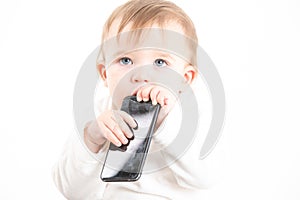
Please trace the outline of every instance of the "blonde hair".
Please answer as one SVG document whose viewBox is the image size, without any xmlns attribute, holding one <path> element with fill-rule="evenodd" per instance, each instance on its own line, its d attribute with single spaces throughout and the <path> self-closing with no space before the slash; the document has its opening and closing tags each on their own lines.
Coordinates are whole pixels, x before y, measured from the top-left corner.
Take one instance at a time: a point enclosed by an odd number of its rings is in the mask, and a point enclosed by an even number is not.
<svg viewBox="0 0 300 200">
<path fill-rule="evenodd" d="M 179 7 L 175 4 L 169 1 L 163 0 L 129 0 L 128 2 L 120 6 L 115 9 L 107 20 L 103 27 L 102 40 L 102 45 L 107 38 L 112 25 L 116 20 L 121 20 L 118 27 L 117 34 L 120 34 L 125 27 L 130 23 L 131 29 L 132 30 L 140 29 L 150 27 L 154 24 L 156 24 L 162 28 L 170 21 L 178 23 L 182 28 L 186 36 L 194 42 L 192 43 L 198 44 L 198 40 L 196 32 L 194 25 L 192 21 L 186 13 Z"/>
</svg>

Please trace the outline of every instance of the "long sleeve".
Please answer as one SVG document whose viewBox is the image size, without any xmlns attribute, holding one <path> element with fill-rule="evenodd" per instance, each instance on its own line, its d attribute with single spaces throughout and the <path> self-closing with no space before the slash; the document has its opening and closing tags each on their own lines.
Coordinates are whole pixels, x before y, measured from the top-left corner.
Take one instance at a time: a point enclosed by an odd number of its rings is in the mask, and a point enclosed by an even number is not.
<svg viewBox="0 0 300 200">
<path fill-rule="evenodd" d="M 181 199 L 186 198 L 193 199 L 197 199 L 204 189 L 209 187 L 215 182 L 216 176 L 219 171 L 221 158 L 220 149 L 215 149 L 208 157 L 203 160 L 199 160 L 199 156 L 200 150 L 210 123 L 209 117 L 200 117 L 200 121 L 195 138 L 189 147 L 182 156 L 178 157 L 175 151 L 167 148 L 176 138 L 176 132 L 181 126 L 180 111 L 180 107 L 176 106 L 169 114 L 154 134 L 153 139 L 141 178 L 137 182 L 108 183 L 102 182 L 99 176 L 102 168 L 102 163 L 98 160 L 103 160 L 110 142 L 106 142 L 104 147 L 96 154 L 89 152 L 83 141 L 80 140 L 79 135 L 74 132 L 66 144 L 63 153 L 56 164 L 53 168 L 53 178 L 57 187 L 67 199 L 105 199 L 110 200 L 123 198 L 135 200 L 140 199 Z M 110 102 L 109 98 L 103 99 L 98 101 L 99 105 L 96 110 L 96 116 L 104 110 L 109 108 Z M 202 114 L 204 116 L 209 106 L 206 102 L 200 101 L 198 105 L 203 105 Z M 170 163 L 167 167 L 161 168 L 164 163 L 170 161 Z"/>
<path fill-rule="evenodd" d="M 74 127 L 74 130 L 65 144 L 63 152 L 56 164 L 54 165 L 52 173 L 54 181 L 57 187 L 64 196 L 68 199 L 102 199 L 103 194 L 107 183 L 103 182 L 100 178 L 100 174 L 102 167 L 102 161 L 104 160 L 109 144 L 108 140 L 97 154 L 95 154 L 88 150 L 87 146 L 85 145 L 83 141 L 77 133 Z M 108 90 L 104 87 L 102 82 L 100 80 L 96 88 L 96 94 L 94 98 L 95 105 L 94 108 L 95 116 L 98 116 L 102 112 L 107 109 L 111 108 L 111 101 Z"/>
<path fill-rule="evenodd" d="M 102 197 L 105 187 L 106 183 L 102 182 L 99 177 L 99 173 L 102 167 L 102 163 L 96 160 L 92 155 L 79 140 L 79 136 L 74 132 L 70 137 L 65 145 L 64 151 L 58 161 L 53 168 L 52 175 L 53 175 L 53 179 L 57 187 L 64 196 L 68 199 L 99 199 Z M 107 143 L 99 152 L 96 156 L 105 156 L 106 149 Z"/>
<path fill-rule="evenodd" d="M 206 189 L 211 187 L 217 183 L 218 179 L 220 179 L 220 173 L 222 165 L 221 163 L 223 158 L 222 156 L 222 152 L 219 151 L 219 145 L 206 159 L 200 160 L 199 158 L 201 143 L 200 139 L 196 137 L 192 144 L 188 149 L 181 157 L 177 158 L 173 151 L 169 149 L 165 149 L 161 151 L 162 154 L 166 162 L 170 162 L 176 160 L 174 163 L 170 164 L 169 168 L 171 169 L 176 180 L 179 185 L 185 188 L 192 189 Z"/>
<path fill-rule="evenodd" d="M 179 105 L 176 105 L 172 111 L 169 114 L 163 125 L 161 132 L 153 138 L 156 143 L 160 145 L 161 152 L 162 156 L 169 165 L 169 167 L 172 171 L 178 184 L 184 188 L 193 189 L 206 189 L 211 187 L 219 181 L 222 175 L 223 170 L 224 152 L 222 148 L 225 147 L 218 144 L 217 146 L 209 156 L 202 160 L 199 159 L 200 151 L 209 128 L 212 114 L 210 100 L 203 97 L 206 95 L 201 95 L 201 100 L 199 97 L 204 90 L 200 89 L 198 84 L 198 87 L 194 88 L 195 94 L 198 95 L 197 99 L 199 116 L 198 123 L 194 139 L 189 146 L 188 145 L 185 152 L 178 152 L 178 147 L 170 148 L 170 145 L 176 138 L 180 128 L 182 120 L 182 113 Z M 183 134 L 189 134 L 187 129 Z"/>
</svg>

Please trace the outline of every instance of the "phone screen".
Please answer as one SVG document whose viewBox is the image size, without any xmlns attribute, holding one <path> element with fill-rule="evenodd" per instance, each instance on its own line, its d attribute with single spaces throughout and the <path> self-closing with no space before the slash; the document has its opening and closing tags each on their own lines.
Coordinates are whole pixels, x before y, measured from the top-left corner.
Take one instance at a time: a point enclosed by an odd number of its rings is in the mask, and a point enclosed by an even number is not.
<svg viewBox="0 0 300 200">
<path fill-rule="evenodd" d="M 137 129 L 131 129 L 133 132 L 133 138 L 130 138 L 128 143 L 119 147 L 115 146 L 112 142 L 110 144 L 102 170 L 101 175 L 101 179 L 106 182 L 113 181 L 135 181 L 139 179 L 141 175 L 143 166 L 147 155 L 157 118 L 160 109 L 160 105 L 158 104 L 154 106 L 152 105 L 151 101 L 145 102 L 137 102 L 135 96 L 128 96 L 123 101 L 121 110 L 125 111 L 135 119 L 138 125 Z"/>
</svg>

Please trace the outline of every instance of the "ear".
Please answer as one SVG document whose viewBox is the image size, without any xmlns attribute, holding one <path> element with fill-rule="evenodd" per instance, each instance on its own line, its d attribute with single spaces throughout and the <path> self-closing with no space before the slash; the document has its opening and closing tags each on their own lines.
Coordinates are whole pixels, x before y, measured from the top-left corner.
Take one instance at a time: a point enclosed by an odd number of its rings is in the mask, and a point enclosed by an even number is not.
<svg viewBox="0 0 300 200">
<path fill-rule="evenodd" d="M 196 76 L 196 71 L 194 66 L 188 65 L 189 66 L 185 66 L 184 71 L 184 78 L 187 84 L 191 84 L 194 80 Z"/>
<path fill-rule="evenodd" d="M 107 79 L 105 66 L 102 64 L 98 64 L 97 67 L 98 72 L 104 83 L 104 86 L 107 87 Z"/>
</svg>

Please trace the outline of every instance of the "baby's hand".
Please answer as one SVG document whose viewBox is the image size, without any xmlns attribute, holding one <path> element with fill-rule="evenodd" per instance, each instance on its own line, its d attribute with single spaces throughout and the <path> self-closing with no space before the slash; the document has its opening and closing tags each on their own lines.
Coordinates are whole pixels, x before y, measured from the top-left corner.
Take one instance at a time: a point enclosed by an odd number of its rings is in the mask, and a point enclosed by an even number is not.
<svg viewBox="0 0 300 200">
<path fill-rule="evenodd" d="M 84 133 L 84 140 L 89 149 L 96 154 L 100 150 L 105 141 L 108 140 L 117 146 L 121 146 L 123 144 L 128 144 L 128 138 L 132 138 L 133 134 L 128 126 L 134 128 L 138 127 L 135 121 L 130 115 L 123 111 L 117 110 L 107 110 L 98 116 L 97 120 L 90 122 L 86 127 Z"/>
<path fill-rule="evenodd" d="M 176 100 L 176 98 L 172 92 L 166 88 L 158 85 L 152 84 L 147 84 L 135 90 L 130 94 L 132 95 L 136 95 L 137 101 L 145 101 L 151 100 L 153 105 L 155 105 L 158 103 L 161 105 L 161 109 L 158 117 L 157 124 L 160 125 L 160 124 L 170 111 L 175 104 Z"/>
</svg>

